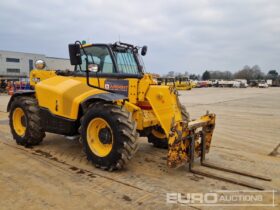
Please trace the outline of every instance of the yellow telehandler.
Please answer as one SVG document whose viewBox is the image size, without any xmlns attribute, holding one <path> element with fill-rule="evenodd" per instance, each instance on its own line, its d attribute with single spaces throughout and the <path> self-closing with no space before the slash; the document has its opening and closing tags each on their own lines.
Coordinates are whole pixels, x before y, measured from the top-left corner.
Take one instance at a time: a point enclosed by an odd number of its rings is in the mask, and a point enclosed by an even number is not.
<svg viewBox="0 0 280 210">
<path fill-rule="evenodd" d="M 191 90 L 192 88 L 191 83 L 188 77 L 184 76 L 177 76 L 179 77 L 175 77 L 175 86 L 177 90 Z"/>
<path fill-rule="evenodd" d="M 139 47 L 130 44 L 118 42 L 111 44 L 82 44 L 77 40 L 74 44 L 69 44 L 69 52 L 71 64 L 76 67 L 74 71 L 46 70 L 44 61 L 40 60 L 36 62 L 36 68 L 30 72 L 30 82 L 33 90 L 16 92 L 11 98 L 8 104 L 9 120 L 12 135 L 18 144 L 25 146 L 33 146 L 41 143 L 47 132 L 74 137 L 79 137 L 88 159 L 94 166 L 110 171 L 123 168 L 128 161 L 132 158 L 137 149 L 138 137 L 145 136 L 154 146 L 168 149 L 167 166 L 175 168 L 189 161 L 192 165 L 194 157 L 204 157 L 209 150 L 215 125 L 215 114 L 207 113 L 198 119 L 191 121 L 185 107 L 179 102 L 178 93 L 174 87 L 157 85 L 150 74 L 145 73 L 141 57 L 147 53 L 147 46 Z"/>
<path fill-rule="evenodd" d="M 161 77 L 157 79 L 158 84 L 161 85 L 166 86 L 166 85 L 174 88 L 174 87 L 178 90 L 191 90 L 192 88 L 192 86 L 190 80 L 189 81 L 188 77 L 176 76 L 178 77 Z"/>
<path fill-rule="evenodd" d="M 171 87 L 175 87 L 175 78 L 173 77 L 160 77 L 156 79 L 158 80 L 157 81 L 159 85 L 167 86 Z"/>
</svg>

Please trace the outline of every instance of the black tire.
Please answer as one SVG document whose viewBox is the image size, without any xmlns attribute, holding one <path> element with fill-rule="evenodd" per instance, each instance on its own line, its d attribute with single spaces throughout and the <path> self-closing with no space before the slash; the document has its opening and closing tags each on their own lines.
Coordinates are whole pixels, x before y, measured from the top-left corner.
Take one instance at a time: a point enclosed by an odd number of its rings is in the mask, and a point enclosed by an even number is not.
<svg viewBox="0 0 280 210">
<path fill-rule="evenodd" d="M 147 137 L 148 138 L 148 142 L 153 144 L 154 147 L 164 149 L 168 149 L 168 139 L 166 138 L 159 138 L 155 136 L 151 131 Z M 190 121 L 189 113 L 186 111 L 186 107 L 184 105 L 180 104 L 181 110 L 182 118 L 188 122 Z M 164 132 L 162 128 L 157 126 L 152 129 L 154 129 L 158 132 L 162 133 L 163 134 Z"/>
<path fill-rule="evenodd" d="M 122 169 L 125 165 L 134 155 L 138 148 L 137 140 L 139 136 L 136 130 L 136 123 L 132 118 L 132 114 L 127 111 L 119 106 L 112 104 L 101 102 L 95 102 L 88 107 L 81 119 L 81 125 L 79 129 L 81 136 L 81 140 L 83 144 L 84 150 L 87 156 L 88 160 L 92 162 L 96 167 L 111 171 L 118 169 Z M 91 150 L 87 140 L 87 128 L 92 120 L 96 118 L 101 118 L 106 121 L 109 125 L 112 132 L 112 148 L 108 155 L 102 157 L 97 155 Z"/>
<path fill-rule="evenodd" d="M 153 144 L 154 147 L 163 149 L 167 149 L 168 147 L 168 139 L 166 138 L 159 138 L 154 135 L 152 131 L 148 134 L 147 139 L 148 137 L 148 142 Z M 158 126 L 155 126 L 153 129 L 160 133 L 164 134 L 164 132 L 162 128 Z"/>
<path fill-rule="evenodd" d="M 41 125 L 40 115 L 39 111 L 40 113 L 39 107 L 37 101 L 34 97 L 30 96 L 17 96 L 19 97 L 15 97 L 11 105 L 11 108 L 9 114 L 9 123 L 11 131 L 13 137 L 17 143 L 17 144 L 22 145 L 27 147 L 30 146 L 34 146 L 40 144 L 45 136 L 45 133 Z M 25 119 L 26 127 L 25 125 L 26 129 L 24 134 L 25 135 L 19 136 L 15 130 L 13 122 L 13 114 L 16 108 L 20 108 L 23 110 Z"/>
</svg>

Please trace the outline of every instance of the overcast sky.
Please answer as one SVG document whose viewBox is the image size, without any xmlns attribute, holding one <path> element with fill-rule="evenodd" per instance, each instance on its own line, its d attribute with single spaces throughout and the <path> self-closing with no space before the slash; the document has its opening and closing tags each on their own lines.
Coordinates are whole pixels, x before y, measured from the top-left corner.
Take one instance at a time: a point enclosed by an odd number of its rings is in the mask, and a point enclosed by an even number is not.
<svg viewBox="0 0 280 210">
<path fill-rule="evenodd" d="M 40 53 L 56 57 L 68 57 L 68 43 L 78 40 L 86 40 L 92 43 L 111 43 L 120 40 L 124 42 L 130 42 L 137 45 L 149 45 L 148 53 L 144 59 L 147 70 L 151 72 L 164 73 L 171 71 L 187 71 L 191 73 L 202 73 L 205 69 L 216 70 L 229 70 L 233 72 L 242 68 L 245 64 L 250 65 L 258 64 L 265 73 L 272 68 L 280 71 L 280 0 L 172 0 L 167 1 L 157 0 L 48 0 L 44 2 L 36 0 L 0 0 L 0 49 L 7 50 Z"/>
</svg>

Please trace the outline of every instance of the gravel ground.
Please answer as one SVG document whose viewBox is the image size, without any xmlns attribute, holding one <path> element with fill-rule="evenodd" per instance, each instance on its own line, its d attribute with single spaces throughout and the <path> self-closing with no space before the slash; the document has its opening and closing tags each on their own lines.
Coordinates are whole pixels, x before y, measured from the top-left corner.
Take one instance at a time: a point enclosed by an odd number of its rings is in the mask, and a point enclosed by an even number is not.
<svg viewBox="0 0 280 210">
<path fill-rule="evenodd" d="M 186 166 L 176 169 L 167 169 L 166 164 L 166 151 L 154 148 L 147 142 L 146 138 L 141 138 L 139 151 L 128 165 L 125 170 L 111 173 L 102 171 L 93 167 L 86 159 L 81 146 L 78 141 L 68 140 L 62 136 L 48 134 L 41 145 L 33 148 L 24 148 L 16 145 L 11 137 L 8 125 L 8 115 L 5 111 L 9 97 L 0 95 L 0 209 L 150 209 L 215 209 L 211 207 L 190 205 L 166 204 L 166 193 L 172 192 L 187 193 L 206 193 L 212 190 L 251 190 L 248 188 L 189 173 Z M 196 118 L 207 111 L 216 113 L 217 119 L 211 150 L 206 160 L 219 164 L 272 177 L 272 182 L 257 180 L 235 175 L 236 179 L 248 181 L 262 186 L 267 190 L 276 190 L 275 201 L 279 206 L 280 174 L 280 150 L 275 149 L 280 142 L 280 88 L 259 89 L 255 88 L 239 89 L 217 88 L 202 88 L 180 93 L 180 99 L 187 108 L 192 118 Z M 271 207 L 218 207 L 226 209 L 271 209 Z M 224 173 L 218 174 L 233 177 Z"/>
</svg>

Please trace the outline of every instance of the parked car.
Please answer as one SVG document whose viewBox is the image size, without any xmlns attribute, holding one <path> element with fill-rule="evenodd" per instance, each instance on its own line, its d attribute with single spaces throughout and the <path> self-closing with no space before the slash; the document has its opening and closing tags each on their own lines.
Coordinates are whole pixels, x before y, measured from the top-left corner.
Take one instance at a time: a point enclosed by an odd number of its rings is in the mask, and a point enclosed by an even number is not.
<svg viewBox="0 0 280 210">
<path fill-rule="evenodd" d="M 263 81 L 259 83 L 258 86 L 260 88 L 268 88 L 268 84 L 265 82 Z"/>
</svg>

